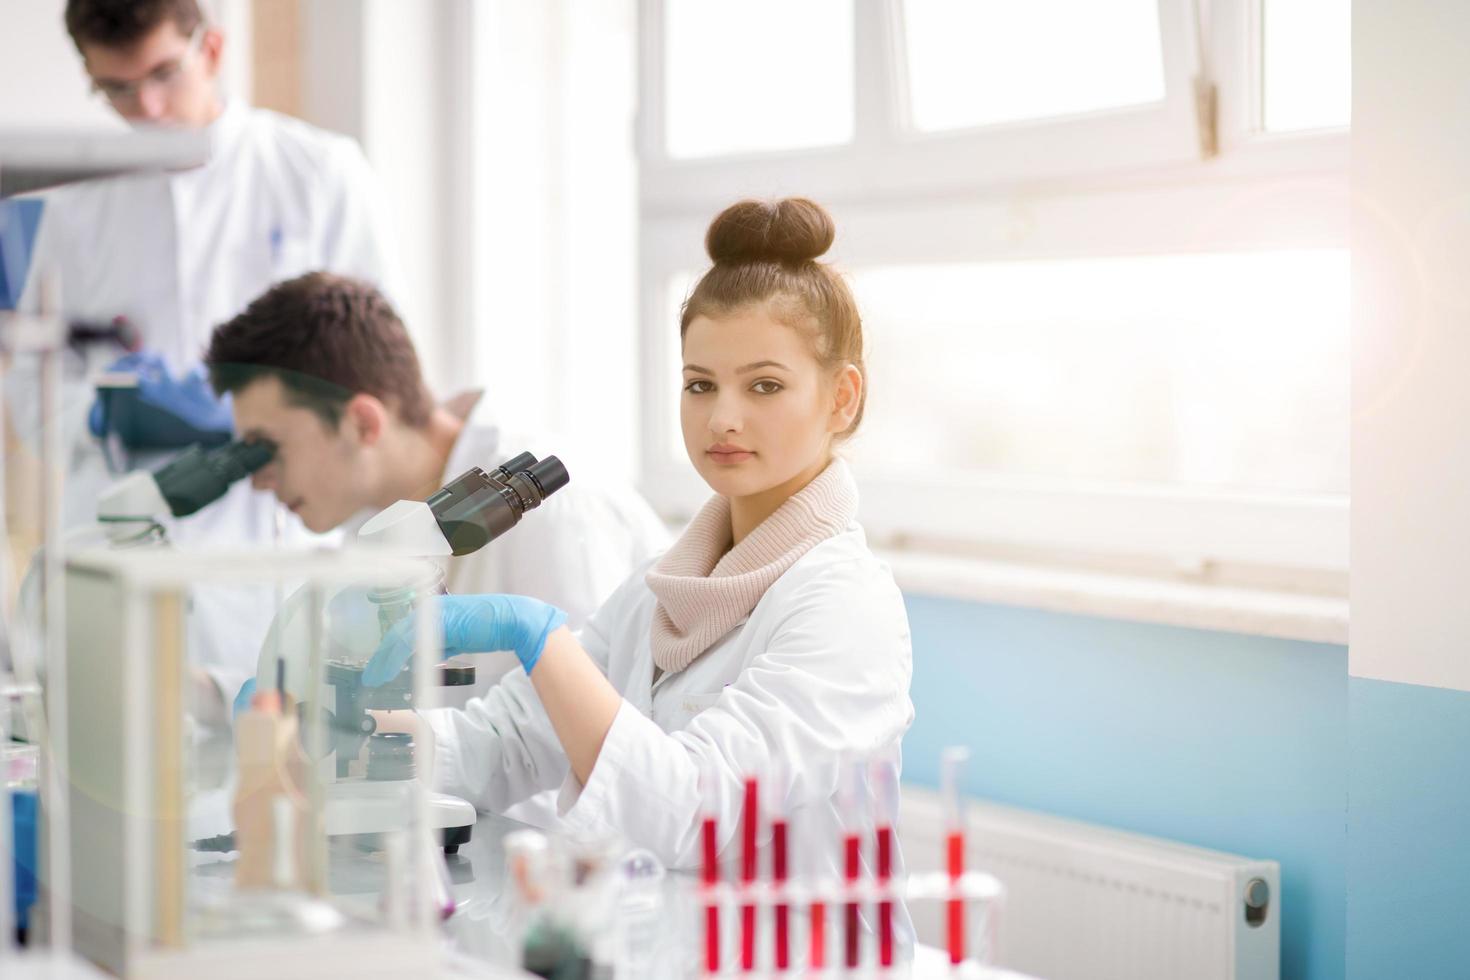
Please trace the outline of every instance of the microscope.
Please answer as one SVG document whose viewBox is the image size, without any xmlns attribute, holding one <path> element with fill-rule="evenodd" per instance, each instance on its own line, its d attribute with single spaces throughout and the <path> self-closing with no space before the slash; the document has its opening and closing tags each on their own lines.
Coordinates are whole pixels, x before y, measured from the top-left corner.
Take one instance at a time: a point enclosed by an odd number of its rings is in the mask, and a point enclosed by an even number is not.
<svg viewBox="0 0 1470 980">
<path fill-rule="evenodd" d="M 169 543 L 163 519 L 187 517 L 222 498 L 233 484 L 264 466 L 275 455 L 276 445 L 265 440 L 233 441 L 209 449 L 193 444 L 156 471 L 136 470 L 116 481 L 98 496 L 95 522 L 68 530 L 59 547 L 66 559 L 96 549 L 166 548 Z M 27 567 L 19 585 L 16 618 L 11 639 L 15 655 L 39 666 L 39 636 L 42 601 L 42 556 L 38 551 Z M 93 615 L 95 611 L 78 605 L 69 612 L 69 629 L 84 629 L 82 621 Z M 16 733 L 26 734 L 25 726 L 19 726 Z"/>
<path fill-rule="evenodd" d="M 155 471 L 139 470 L 130 473 L 104 491 L 98 498 L 97 519 L 109 543 L 119 545 L 162 541 L 165 533 L 157 518 L 167 513 L 178 519 L 193 514 L 224 496 L 230 486 L 264 466 L 275 454 L 275 445 L 265 440 L 240 441 L 234 440 L 213 448 L 191 445 L 171 461 Z"/>
<path fill-rule="evenodd" d="M 474 553 L 518 524 L 522 517 L 570 481 L 558 457 L 522 453 L 488 472 L 473 466 L 424 501 L 402 499 L 374 516 L 359 530 L 355 549 L 365 562 L 380 554 L 422 560 L 423 576 L 411 586 L 343 589 L 328 597 L 297 592 L 286 602 L 268 634 L 258 663 L 257 690 L 279 688 L 298 703 L 312 700 L 312 687 L 319 689 L 319 703 L 301 710 L 324 712 L 330 737 L 324 765 L 328 781 L 324 817 L 328 836 L 387 833 L 404 826 L 408 782 L 414 776 L 412 735 L 402 732 L 378 732 L 374 712 L 416 709 L 409 669 L 381 687 L 364 687 L 361 673 L 384 635 L 427 594 L 444 594 L 444 559 Z M 429 821 L 449 854 L 468 841 L 477 814 L 468 802 L 445 794 L 429 793 Z M 440 688 L 474 684 L 476 668 L 467 662 L 450 659 L 431 668 L 432 682 Z M 310 678 L 300 652 L 309 649 L 313 629 L 320 629 L 326 644 L 325 678 Z"/>
</svg>

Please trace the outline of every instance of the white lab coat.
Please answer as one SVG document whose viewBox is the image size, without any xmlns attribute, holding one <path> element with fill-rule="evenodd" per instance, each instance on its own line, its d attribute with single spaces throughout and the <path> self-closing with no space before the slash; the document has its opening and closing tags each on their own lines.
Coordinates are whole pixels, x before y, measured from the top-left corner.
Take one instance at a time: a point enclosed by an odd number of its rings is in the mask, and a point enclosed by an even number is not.
<svg viewBox="0 0 1470 980">
<path fill-rule="evenodd" d="M 47 194 L 24 307 L 36 308 L 38 276 L 47 269 L 59 272 L 65 313 L 107 323 L 122 314 L 140 330 L 145 347 L 159 351 L 177 374 L 199 363 L 213 330 L 275 283 L 317 268 L 365 278 L 392 295 L 394 286 L 381 200 L 367 162 L 354 141 L 281 115 L 230 101 L 209 129 L 213 151 L 205 167 L 168 174 L 116 178 L 68 186 Z M 204 593 L 195 594 L 190 657 L 212 674 L 228 699 L 251 674 L 273 606 L 265 593 Z M 279 519 L 287 544 L 313 540 L 295 519 L 242 480 L 220 501 L 190 518 L 167 522 L 174 545 L 229 547 L 273 542 Z M 107 472 L 97 442 L 85 431 L 85 416 L 93 397 L 89 373 L 122 353 L 106 350 L 84 367 L 73 363 L 64 395 L 69 462 L 65 522 L 70 528 L 94 521 L 96 495 L 116 477 Z M 34 381 L 23 378 L 11 390 L 16 425 L 23 437 L 34 438 L 37 417 Z"/>
<path fill-rule="evenodd" d="M 736 859 L 743 776 L 756 773 L 767 777 L 761 794 L 780 794 L 800 835 L 792 845 L 819 875 L 840 873 L 838 783 L 842 757 L 892 751 L 889 764 L 897 769 L 899 742 L 912 721 L 910 636 L 902 598 L 888 568 L 873 556 L 857 523 L 809 551 L 772 585 L 746 620 L 683 671 L 654 679 L 649 629 L 656 599 L 644 580 L 647 564 L 616 591 L 579 633 L 583 646 L 624 698 L 587 785 L 579 785 L 527 675 L 517 671 L 464 710 L 428 712 L 437 744 L 436 780 L 445 791 L 464 797 L 483 810 L 499 811 L 530 794 L 559 786 L 560 827 L 574 834 L 614 835 L 655 852 L 669 867 L 694 868 L 700 863 L 701 769 L 715 773 L 722 862 Z M 780 760 L 780 776 L 770 776 L 774 760 Z"/>
</svg>

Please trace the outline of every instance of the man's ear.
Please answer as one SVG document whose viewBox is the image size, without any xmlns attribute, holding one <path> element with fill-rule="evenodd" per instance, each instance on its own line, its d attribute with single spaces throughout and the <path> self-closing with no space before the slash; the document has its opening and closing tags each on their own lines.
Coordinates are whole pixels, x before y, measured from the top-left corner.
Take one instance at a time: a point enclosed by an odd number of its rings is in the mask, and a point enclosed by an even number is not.
<svg viewBox="0 0 1470 980">
<path fill-rule="evenodd" d="M 834 435 L 838 435 L 848 430 L 852 425 L 862 403 L 863 376 L 855 365 L 849 364 L 839 370 L 835 378 L 832 413 L 829 422 L 829 431 Z"/>
<path fill-rule="evenodd" d="M 346 434 L 360 446 L 372 446 L 382 439 L 389 422 L 389 414 L 385 405 L 375 396 L 365 393 L 360 393 L 353 396 L 347 403 L 344 409 L 342 425 Z"/>
<path fill-rule="evenodd" d="M 207 27 L 200 39 L 200 54 L 207 68 L 207 73 L 210 78 L 217 78 L 220 70 L 225 41 L 225 37 L 222 31 L 216 27 Z"/>
</svg>

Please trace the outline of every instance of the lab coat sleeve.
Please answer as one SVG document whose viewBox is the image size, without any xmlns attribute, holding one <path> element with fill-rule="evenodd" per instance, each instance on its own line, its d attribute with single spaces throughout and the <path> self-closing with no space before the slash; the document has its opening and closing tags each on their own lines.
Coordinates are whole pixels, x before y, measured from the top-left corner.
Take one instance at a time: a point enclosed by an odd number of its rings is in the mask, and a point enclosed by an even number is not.
<svg viewBox="0 0 1470 980">
<path fill-rule="evenodd" d="M 788 809 L 825 802 L 835 794 L 841 760 L 854 752 L 859 758 L 898 743 L 914 716 L 908 695 L 911 666 L 909 634 L 901 596 L 886 571 L 878 575 L 872 562 L 856 561 L 822 569 L 785 597 L 790 609 L 765 645 L 709 706 L 681 731 L 666 733 L 625 700 L 615 718 L 589 779 L 581 788 L 569 774 L 558 801 L 564 827 L 574 833 L 615 833 L 654 852 L 670 868 L 695 868 L 700 862 L 701 770 L 713 775 L 721 852 L 736 838 L 745 775 L 771 773 L 773 759 L 782 760 L 780 784 L 763 786 L 762 793 L 781 793 Z"/>
<path fill-rule="evenodd" d="M 435 783 L 442 791 L 468 800 L 479 810 L 497 813 L 542 791 L 556 788 L 564 779 L 569 768 L 566 756 L 526 672 L 516 667 L 482 697 L 471 700 L 463 709 L 441 709 L 425 713 L 432 728 L 436 748 Z M 578 633 L 579 640 L 606 673 L 608 645 L 600 610 Z"/>
</svg>

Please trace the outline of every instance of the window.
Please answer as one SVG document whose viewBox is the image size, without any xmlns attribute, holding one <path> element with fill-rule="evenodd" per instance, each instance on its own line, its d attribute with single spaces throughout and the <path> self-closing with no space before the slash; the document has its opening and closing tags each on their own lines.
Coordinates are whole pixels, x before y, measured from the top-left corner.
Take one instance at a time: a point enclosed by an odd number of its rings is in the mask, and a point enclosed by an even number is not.
<svg viewBox="0 0 1470 980">
<path fill-rule="evenodd" d="M 744 0 L 738 3 L 677 3 L 667 6 L 665 57 L 666 149 L 672 158 L 692 158 L 800 148 L 848 142 L 853 136 L 853 43 L 852 6 L 849 0 L 806 0 L 795 4 L 780 0 Z"/>
<path fill-rule="evenodd" d="M 674 84 L 666 16 L 711 16 L 721 5 L 643 2 L 642 77 L 640 96 L 640 294 L 647 388 L 665 394 L 644 404 L 643 488 L 669 514 L 690 514 L 707 492 L 685 462 L 677 425 L 677 307 L 705 262 L 701 246 L 708 219 L 738 196 L 808 195 L 830 207 L 840 229 L 832 258 L 849 276 L 865 315 L 873 396 L 862 433 L 848 450 L 864 484 L 864 522 L 877 539 L 931 539 L 1170 560 L 1216 561 L 1341 573 L 1347 562 L 1348 315 L 1345 4 L 1313 0 L 1304 19 L 1282 0 L 1216 0 L 1203 30 L 1191 0 L 1120 0 L 1116 3 L 967 4 L 933 0 L 851 3 L 851 134 L 751 152 L 755 141 L 680 159 L 663 137 Z M 1216 118 L 1195 97 L 1213 85 Z"/>
<path fill-rule="evenodd" d="M 1261 42 L 1263 55 L 1264 129 L 1275 132 L 1348 126 L 1351 112 L 1351 89 L 1350 0 L 1263 0 L 1263 25 Z"/>
<path fill-rule="evenodd" d="M 632 481 L 639 465 L 631 444 L 638 430 L 637 243 L 636 161 L 629 138 L 636 106 L 636 10 L 633 0 L 601 0 L 597 2 L 488 0 L 451 6 L 469 18 L 461 43 L 467 99 L 464 125 L 451 127 L 469 146 L 455 157 L 463 168 L 468 193 L 455 197 L 464 217 L 452 224 L 467 245 L 456 257 L 471 308 L 454 353 L 470 366 L 467 377 L 483 379 L 498 422 L 508 432 L 580 433 L 586 437 L 557 449 L 574 472 L 595 472 Z M 609 387 L 626 392 L 626 399 L 608 395 Z"/>
<path fill-rule="evenodd" d="M 863 315 L 872 364 L 869 420 L 851 453 L 870 472 L 928 470 L 1086 481 L 1307 494 L 1347 492 L 1348 329 L 1348 263 L 1345 249 L 904 266 L 855 270 L 851 276 Z"/>
<path fill-rule="evenodd" d="M 1078 0 L 1035 0 L 1022 4 L 956 3 L 951 0 L 908 0 L 903 5 L 903 49 L 912 126 L 921 131 L 930 132 L 1071 115 L 1163 101 L 1166 94 L 1157 0 L 1114 0 L 1108 4 Z"/>
</svg>

